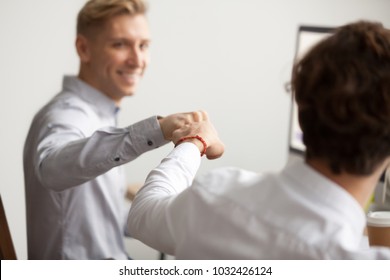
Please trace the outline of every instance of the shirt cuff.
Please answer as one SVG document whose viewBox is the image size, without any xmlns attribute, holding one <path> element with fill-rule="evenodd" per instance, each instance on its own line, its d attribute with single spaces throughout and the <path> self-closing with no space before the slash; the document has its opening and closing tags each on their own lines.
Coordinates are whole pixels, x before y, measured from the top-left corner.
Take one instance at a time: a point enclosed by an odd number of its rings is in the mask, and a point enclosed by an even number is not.
<svg viewBox="0 0 390 280">
<path fill-rule="evenodd" d="M 154 116 L 149 118 L 142 121 L 136 123 L 128 127 L 127 127 L 130 136 L 131 142 L 137 154 L 141 154 L 148 151 L 159 147 L 170 142 L 165 140 L 160 125 L 158 121 L 157 116 Z"/>
</svg>

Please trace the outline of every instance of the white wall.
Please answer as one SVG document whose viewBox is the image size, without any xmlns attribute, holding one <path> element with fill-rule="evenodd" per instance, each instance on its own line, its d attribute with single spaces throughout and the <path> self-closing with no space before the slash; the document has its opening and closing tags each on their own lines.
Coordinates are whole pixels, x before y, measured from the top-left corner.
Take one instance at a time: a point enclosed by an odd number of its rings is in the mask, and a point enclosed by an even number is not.
<svg viewBox="0 0 390 280">
<path fill-rule="evenodd" d="M 203 109 L 208 111 L 226 145 L 226 153 L 222 159 L 210 162 L 205 160 L 201 172 L 217 166 L 235 165 L 257 171 L 278 170 L 286 163 L 290 96 L 284 92 L 283 85 L 288 80 L 294 54 L 296 30 L 299 24 L 335 26 L 359 19 L 382 21 L 386 26 L 390 26 L 390 0 L 275 0 L 271 1 L 249 0 L 150 0 L 149 16 L 153 38 L 152 47 L 152 63 L 137 95 L 124 101 L 120 122 L 124 126 L 154 114 L 164 115 L 176 112 Z M 33 115 L 49 98 L 59 91 L 63 73 L 74 74 L 78 72 L 78 61 L 74 49 L 75 21 L 77 12 L 83 4 L 84 0 L 21 0 L 17 1 L 0 0 L 0 85 L 1 159 L 0 163 L 1 181 L 0 187 L 18 257 L 23 260 L 27 257 L 22 156 L 23 142 Z M 143 156 L 126 166 L 129 182 L 141 182 L 146 175 L 173 146 L 169 145 Z"/>
</svg>

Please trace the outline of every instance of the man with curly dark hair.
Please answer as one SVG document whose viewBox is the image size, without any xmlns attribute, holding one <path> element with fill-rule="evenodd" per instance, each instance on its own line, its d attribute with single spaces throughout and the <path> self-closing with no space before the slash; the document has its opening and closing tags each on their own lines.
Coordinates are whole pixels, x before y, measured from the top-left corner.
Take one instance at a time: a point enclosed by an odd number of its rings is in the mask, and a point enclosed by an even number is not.
<svg viewBox="0 0 390 280">
<path fill-rule="evenodd" d="M 385 247 L 369 247 L 363 234 L 366 224 L 365 207 L 381 175 L 390 162 L 390 31 L 378 23 L 359 21 L 339 28 L 336 32 L 313 47 L 293 68 L 292 87 L 298 106 L 299 121 L 304 135 L 303 139 L 307 149 L 305 161 L 288 164 L 279 174 L 259 174 L 236 168 L 221 168 L 193 180 L 200 163 L 199 151 L 221 148 L 221 143 L 214 128 L 205 115 L 202 121 L 177 130 L 172 134 L 176 147 L 148 177 L 144 186 L 136 197 L 131 209 L 128 221 L 128 228 L 131 234 L 147 244 L 182 259 L 390 259 L 390 249 Z M 254 144 L 246 141 L 251 135 L 243 137 L 243 145 Z"/>
</svg>

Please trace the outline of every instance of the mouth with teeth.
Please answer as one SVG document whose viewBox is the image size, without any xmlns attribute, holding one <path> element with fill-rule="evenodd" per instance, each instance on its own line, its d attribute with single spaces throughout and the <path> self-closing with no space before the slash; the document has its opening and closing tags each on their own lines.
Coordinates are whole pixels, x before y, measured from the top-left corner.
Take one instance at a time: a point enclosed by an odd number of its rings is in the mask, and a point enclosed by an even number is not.
<svg viewBox="0 0 390 280">
<path fill-rule="evenodd" d="M 123 81 L 127 83 L 128 84 L 133 85 L 138 83 L 141 78 L 141 74 L 139 73 L 128 72 L 119 70 L 117 72 Z"/>
</svg>

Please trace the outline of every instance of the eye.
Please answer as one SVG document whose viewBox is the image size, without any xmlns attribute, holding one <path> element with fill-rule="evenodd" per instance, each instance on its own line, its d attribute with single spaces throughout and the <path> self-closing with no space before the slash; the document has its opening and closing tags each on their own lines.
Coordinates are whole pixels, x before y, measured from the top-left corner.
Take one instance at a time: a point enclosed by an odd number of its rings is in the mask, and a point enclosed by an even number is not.
<svg viewBox="0 0 390 280">
<path fill-rule="evenodd" d="M 124 42 L 120 41 L 116 41 L 118 42 L 113 42 L 112 46 L 115 48 L 123 48 L 125 46 Z"/>
<path fill-rule="evenodd" d="M 144 42 L 139 45 L 140 50 L 147 50 L 149 47 L 149 42 Z"/>
</svg>

